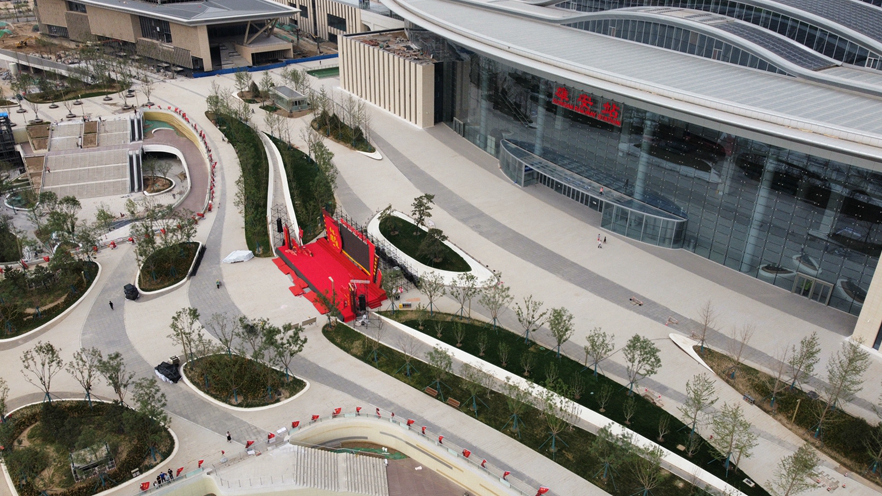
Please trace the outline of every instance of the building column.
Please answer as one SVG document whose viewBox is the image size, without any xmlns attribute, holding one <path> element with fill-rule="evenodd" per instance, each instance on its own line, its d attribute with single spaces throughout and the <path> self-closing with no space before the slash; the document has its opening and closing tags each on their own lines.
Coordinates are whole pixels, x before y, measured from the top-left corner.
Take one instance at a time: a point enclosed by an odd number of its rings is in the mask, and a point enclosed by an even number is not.
<svg viewBox="0 0 882 496">
<path fill-rule="evenodd" d="M 488 99 L 489 91 L 489 71 L 486 64 L 486 61 L 482 61 L 481 66 L 481 86 L 479 98 L 480 100 L 480 120 L 479 127 L 480 139 L 483 140 L 483 144 L 482 148 L 486 149 L 488 141 L 488 135 L 487 131 L 488 121 L 489 103 Z"/>
<path fill-rule="evenodd" d="M 545 108 L 547 99 L 544 85 L 540 84 L 538 99 L 537 117 L 536 124 L 536 130 L 534 152 L 537 156 L 542 156 L 544 150 L 543 147 L 544 131 L 546 116 L 546 110 Z"/>
<path fill-rule="evenodd" d="M 637 177 L 635 181 L 634 198 L 642 200 L 644 195 L 646 178 L 648 174 L 649 160 L 651 156 L 650 152 L 656 128 L 655 115 L 651 112 L 646 112 L 644 123 L 641 147 L 641 152 L 638 163 Z"/>
<path fill-rule="evenodd" d="M 756 202 L 752 215 L 750 227 L 741 265 L 741 272 L 748 272 L 756 255 L 757 241 L 764 236 L 767 231 L 763 229 L 763 218 L 767 212 L 771 197 L 771 187 L 774 175 L 774 169 L 770 164 L 769 156 L 767 157 L 764 166 L 764 170 L 761 179 Z"/>
<path fill-rule="evenodd" d="M 871 281 L 870 286 L 851 338 L 852 340 L 861 342 L 864 346 L 873 347 L 880 332 L 882 332 L 882 274 L 877 266 L 873 279 Z"/>
</svg>

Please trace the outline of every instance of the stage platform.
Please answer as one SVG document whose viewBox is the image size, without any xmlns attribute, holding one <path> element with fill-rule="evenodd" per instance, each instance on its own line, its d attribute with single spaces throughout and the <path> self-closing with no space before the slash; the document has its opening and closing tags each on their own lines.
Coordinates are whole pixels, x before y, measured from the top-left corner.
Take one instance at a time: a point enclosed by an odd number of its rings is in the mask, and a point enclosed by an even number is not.
<svg viewBox="0 0 882 496">
<path fill-rule="evenodd" d="M 370 277 L 344 254 L 336 251 L 324 237 L 316 241 L 295 250 L 280 248 L 276 250 L 279 257 L 273 261 L 283 273 L 292 275 L 293 285 L 290 289 L 294 295 L 300 294 L 310 300 L 322 314 L 329 312 L 315 293 L 326 295 L 330 300 L 336 292 L 337 307 L 346 322 L 353 320 L 356 317 L 349 300 L 350 289 L 350 280 L 366 280 Z M 375 284 L 357 284 L 358 292 L 365 295 L 367 306 L 373 309 L 379 307 L 386 298 L 385 292 Z"/>
</svg>

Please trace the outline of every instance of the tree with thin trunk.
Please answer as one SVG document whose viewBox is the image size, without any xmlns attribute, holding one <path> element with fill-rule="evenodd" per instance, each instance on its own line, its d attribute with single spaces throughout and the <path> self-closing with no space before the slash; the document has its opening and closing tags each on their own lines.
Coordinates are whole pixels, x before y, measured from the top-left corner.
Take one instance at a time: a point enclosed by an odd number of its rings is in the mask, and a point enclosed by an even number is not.
<svg viewBox="0 0 882 496">
<path fill-rule="evenodd" d="M 678 407 L 682 419 L 690 428 L 690 436 L 695 434 L 699 422 L 706 413 L 718 400 L 715 389 L 714 380 L 710 378 L 707 374 L 702 373 L 693 376 L 692 380 L 686 382 L 686 397 L 682 405 Z"/>
<path fill-rule="evenodd" d="M 638 380 L 655 374 L 661 366 L 661 360 L 659 356 L 660 350 L 651 340 L 636 333 L 627 343 L 623 349 L 623 354 L 626 361 L 626 369 L 629 382 L 629 395 L 633 395 L 633 389 L 637 384 Z"/>
<path fill-rule="evenodd" d="M 457 275 L 456 283 L 449 292 L 460 305 L 460 315 L 467 314 L 467 318 L 471 320 L 470 312 L 472 300 L 479 294 L 480 290 L 477 284 L 477 277 L 470 272 L 465 272 Z"/>
<path fill-rule="evenodd" d="M 767 482 L 766 486 L 774 496 L 793 496 L 809 490 L 816 486 L 813 480 L 814 473 L 819 463 L 819 459 L 815 451 L 809 443 L 804 443 L 797 451 L 783 458 L 778 464 L 774 473 L 774 479 Z"/>
<path fill-rule="evenodd" d="M 465 363 L 460 370 L 460 376 L 464 382 L 463 386 L 470 395 L 466 402 L 472 404 L 469 408 L 473 411 L 476 418 L 478 417 L 478 407 L 477 403 L 480 402 L 486 406 L 488 406 L 477 396 L 483 391 L 485 382 L 486 382 L 483 376 L 487 373 L 482 369 Z"/>
<path fill-rule="evenodd" d="M 652 490 L 656 488 L 661 484 L 663 475 L 661 468 L 661 459 L 663 455 L 661 448 L 654 444 L 647 447 L 634 446 L 634 454 L 630 459 L 628 464 L 632 474 L 641 486 L 642 496 L 650 495 Z"/>
<path fill-rule="evenodd" d="M 534 300 L 531 295 L 523 299 L 524 305 L 522 306 L 516 302 L 515 310 L 517 319 L 525 331 L 525 343 L 529 344 L 531 332 L 541 327 L 549 310 L 542 310 L 543 302 L 538 300 Z"/>
<path fill-rule="evenodd" d="M 740 405 L 724 403 L 722 408 L 713 419 L 713 435 L 710 439 L 710 443 L 725 457 L 724 465 L 727 475 L 731 466 L 733 455 L 740 452 L 746 456 L 750 456 L 749 445 L 755 445 L 756 434 L 752 433 L 750 429 L 751 425 L 745 418 Z"/>
<path fill-rule="evenodd" d="M 497 348 L 497 354 L 501 364 L 503 368 L 507 367 L 507 363 L 510 357 L 510 348 L 505 342 L 499 341 Z"/>
<path fill-rule="evenodd" d="M 236 335 L 236 322 L 228 315 L 224 313 L 213 313 L 205 325 L 206 330 L 220 341 L 224 351 L 228 357 L 232 355 L 233 342 Z"/>
<path fill-rule="evenodd" d="M 555 339 L 557 346 L 556 358 L 560 359 L 561 355 L 560 351 L 562 344 L 569 340 L 575 331 L 573 321 L 573 315 L 564 307 L 551 309 L 547 324 L 552 335 Z"/>
<path fill-rule="evenodd" d="M 125 405 L 125 397 L 134 377 L 134 372 L 129 372 L 126 368 L 124 360 L 119 352 L 114 352 L 107 356 L 107 358 L 99 360 L 98 370 L 105 380 L 108 385 L 113 389 L 119 400 L 119 404 Z"/>
<path fill-rule="evenodd" d="M 610 480 L 615 488 L 615 476 L 620 468 L 633 456 L 633 446 L 629 434 L 617 435 L 612 432 L 612 424 L 608 424 L 599 430 L 591 446 L 591 450 L 601 463 L 601 467 L 595 475 L 595 477 L 600 476 L 603 481 Z"/>
<path fill-rule="evenodd" d="M 556 383 L 559 378 L 559 370 L 556 364 L 552 361 L 546 364 L 545 369 L 545 388 L 555 390 L 556 388 Z"/>
<path fill-rule="evenodd" d="M 614 349 L 614 334 L 603 332 L 600 327 L 594 327 L 586 337 L 587 343 L 583 348 L 585 353 L 585 367 L 588 368 L 590 359 L 590 367 L 593 368 L 595 378 L 597 378 L 599 363 L 610 355 Z"/>
<path fill-rule="evenodd" d="M 432 217 L 431 211 L 434 204 L 434 199 L 435 195 L 426 193 L 415 198 L 412 204 L 412 211 L 411 215 L 417 226 L 424 226 L 424 221 Z"/>
<path fill-rule="evenodd" d="M 513 300 L 511 293 L 510 288 L 503 283 L 501 277 L 501 273 L 493 271 L 494 277 L 491 279 L 492 283 L 487 285 L 481 292 L 479 303 L 487 309 L 493 322 L 493 328 L 496 329 L 500 311 L 507 307 Z"/>
<path fill-rule="evenodd" d="M 476 338 L 476 344 L 478 348 L 479 352 L 479 356 L 485 356 L 485 352 L 489 343 L 489 338 L 488 333 L 484 328 L 480 329 Z"/>
<path fill-rule="evenodd" d="M 734 363 L 730 368 L 731 373 L 730 378 L 734 379 L 739 368 L 743 360 L 744 352 L 756 329 L 756 325 L 751 323 L 743 323 L 742 325 L 733 327 L 729 349 L 731 355 Z"/>
<path fill-rule="evenodd" d="M 150 98 L 154 88 L 154 84 L 152 80 L 148 75 L 144 74 L 140 80 L 141 89 L 145 96 L 147 100 L 146 104 L 149 106 L 153 104 Z"/>
<path fill-rule="evenodd" d="M 863 387 L 863 376 L 870 364 L 869 353 L 863 350 L 859 341 L 850 340 L 843 343 L 841 347 L 830 360 L 827 365 L 827 384 L 822 387 L 822 401 L 820 405 L 817 423 L 814 436 L 819 438 L 824 423 L 833 408 L 842 408 L 841 403 L 848 403 Z"/>
<path fill-rule="evenodd" d="M 525 377 L 529 377 L 531 371 L 535 365 L 535 355 L 531 352 L 527 351 L 522 353 L 520 359 L 520 363 L 524 371 L 523 376 Z"/>
<path fill-rule="evenodd" d="M 289 367 L 295 356 L 302 351 L 308 339 L 303 334 L 303 329 L 301 325 L 297 324 L 286 323 L 279 328 L 279 332 L 270 336 L 270 341 L 271 345 L 274 349 L 274 359 L 276 365 L 284 368 L 286 377 L 286 382 L 290 382 L 289 371 Z"/>
<path fill-rule="evenodd" d="M 236 89 L 238 93 L 243 93 L 247 91 L 252 82 L 251 75 L 246 71 L 242 70 L 235 73 L 234 76 L 234 84 Z"/>
<path fill-rule="evenodd" d="M 706 343 L 708 331 L 712 329 L 716 325 L 717 317 L 717 313 L 711 300 L 707 300 L 698 310 L 698 322 L 701 327 L 698 336 L 700 344 L 700 351 L 703 355 Z"/>
<path fill-rule="evenodd" d="M 636 411 L 636 398 L 632 395 L 627 398 L 623 405 L 623 415 L 625 419 L 625 425 L 631 425 L 630 419 L 635 415 Z"/>
<path fill-rule="evenodd" d="M 462 323 L 463 322 L 456 321 L 452 322 L 454 338 L 456 339 L 456 347 L 461 347 L 463 339 L 464 339 L 466 334 L 466 330 Z"/>
<path fill-rule="evenodd" d="M 7 401 L 9 392 L 9 388 L 6 381 L 0 376 L 0 423 L 4 423 L 6 418 L 7 406 Z"/>
<path fill-rule="evenodd" d="M 569 383 L 569 387 L 575 401 L 580 399 L 585 387 L 584 381 L 581 372 L 574 372 Z"/>
<path fill-rule="evenodd" d="M 776 352 L 775 361 L 772 370 L 772 375 L 768 378 L 767 383 L 769 390 L 770 407 L 773 412 L 777 410 L 776 401 L 779 396 L 787 387 L 786 379 L 785 375 L 788 368 L 787 360 L 788 350 L 786 346 Z"/>
<path fill-rule="evenodd" d="M 434 387 L 443 402 L 444 399 L 442 388 L 447 386 L 441 381 L 451 372 L 452 366 L 452 358 L 450 354 L 446 349 L 437 346 L 432 350 L 426 353 L 427 362 L 432 368 L 434 382 L 429 385 Z"/>
<path fill-rule="evenodd" d="M 405 364 L 397 370 L 396 373 L 402 369 L 405 369 L 405 376 L 410 377 L 416 370 L 412 364 L 414 358 L 419 345 L 419 343 L 413 335 L 407 334 L 402 334 L 399 339 L 399 348 L 404 355 Z"/>
<path fill-rule="evenodd" d="M 185 364 L 193 358 L 193 348 L 198 334 L 202 333 L 202 327 L 199 321 L 200 316 L 198 310 L 193 307 L 187 307 L 177 311 L 173 317 L 170 326 L 172 333 L 167 336 L 175 345 L 181 346 L 183 352 Z"/>
<path fill-rule="evenodd" d="M 432 326 L 435 331 L 436 337 L 439 339 L 441 339 L 443 332 L 445 328 L 445 322 L 443 321 L 437 320 L 432 322 Z"/>
<path fill-rule="evenodd" d="M 530 394 L 522 389 L 517 385 L 512 383 L 510 377 L 506 377 L 504 387 L 506 398 L 506 403 L 510 413 L 509 419 L 503 427 L 503 431 L 511 423 L 511 431 L 516 433 L 520 440 L 520 430 L 523 423 L 520 415 L 526 410 L 530 398 Z"/>
<path fill-rule="evenodd" d="M 670 422 L 671 416 L 665 413 L 662 413 L 659 418 L 658 430 L 658 434 L 657 441 L 661 443 L 664 442 L 664 438 L 670 431 Z"/>
<path fill-rule="evenodd" d="M 99 374 L 98 367 L 103 357 L 100 350 L 94 347 L 89 349 L 83 348 L 74 352 L 72 360 L 67 365 L 67 371 L 84 389 L 87 401 L 91 409 L 92 406 L 91 395 L 92 387 Z"/>
<path fill-rule="evenodd" d="M 569 400 L 551 391 L 546 390 L 542 398 L 542 412 L 549 430 L 549 438 L 539 447 L 540 451 L 544 445 L 551 441 L 550 451 L 554 460 L 557 451 L 560 449 L 557 444 L 561 442 L 564 446 L 568 446 L 567 443 L 560 438 L 560 434 L 572 423 L 575 412 L 575 404 Z"/>
<path fill-rule="evenodd" d="M 165 395 L 161 390 L 155 378 L 151 377 L 138 379 L 134 384 L 133 391 L 134 409 L 150 421 L 146 426 L 147 436 L 150 441 L 150 449 L 153 460 L 156 461 L 155 445 L 156 440 L 160 439 L 161 430 L 168 427 L 171 422 L 171 418 L 166 412 L 167 400 Z"/>
<path fill-rule="evenodd" d="M 430 272 L 429 274 L 420 278 L 419 290 L 426 296 L 429 303 L 430 312 L 430 316 L 433 316 L 434 302 L 446 294 L 446 287 L 443 276 L 435 272 Z"/>
<path fill-rule="evenodd" d="M 609 402 L 614 391 L 613 386 L 605 382 L 600 388 L 597 395 L 596 394 L 596 399 L 599 405 L 599 412 L 602 413 L 606 412 L 605 407 Z"/>
<path fill-rule="evenodd" d="M 820 352 L 821 350 L 817 332 L 813 331 L 809 336 L 805 336 L 800 340 L 799 347 L 793 346 L 790 358 L 787 362 L 790 372 L 790 389 L 792 390 L 798 382 L 800 383 L 812 374 L 815 367 L 820 359 Z"/>
<path fill-rule="evenodd" d="M 44 391 L 44 401 L 51 403 L 51 381 L 54 376 L 64 368 L 64 362 L 60 356 L 61 349 L 55 347 L 49 342 L 44 343 L 41 341 L 32 349 L 27 350 L 21 355 L 21 360 L 23 367 L 21 371 L 23 375 L 28 382 Z"/>
</svg>

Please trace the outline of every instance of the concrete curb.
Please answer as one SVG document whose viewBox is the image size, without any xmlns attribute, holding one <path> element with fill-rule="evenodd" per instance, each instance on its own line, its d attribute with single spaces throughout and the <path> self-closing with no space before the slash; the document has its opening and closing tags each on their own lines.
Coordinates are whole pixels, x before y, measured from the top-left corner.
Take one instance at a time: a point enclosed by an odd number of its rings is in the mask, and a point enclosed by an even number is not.
<svg viewBox="0 0 882 496">
<path fill-rule="evenodd" d="M 134 280 L 135 285 L 142 297 L 146 297 L 145 302 L 153 298 L 175 290 L 184 285 L 190 279 L 190 275 L 198 257 L 199 252 L 203 246 L 202 242 L 197 241 L 198 246 L 197 247 L 196 255 L 191 263 L 187 273 L 183 280 L 171 286 L 158 290 L 150 292 L 142 290 L 139 284 L 139 275 L 141 271 L 142 265 L 139 265 L 138 270 L 135 275 Z"/>
</svg>

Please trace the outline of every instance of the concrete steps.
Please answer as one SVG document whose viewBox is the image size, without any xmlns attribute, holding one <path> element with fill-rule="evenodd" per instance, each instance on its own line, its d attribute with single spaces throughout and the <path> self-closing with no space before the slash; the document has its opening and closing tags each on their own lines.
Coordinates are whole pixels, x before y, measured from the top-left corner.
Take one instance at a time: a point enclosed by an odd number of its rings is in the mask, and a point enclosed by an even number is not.
<svg viewBox="0 0 882 496">
<path fill-rule="evenodd" d="M 295 459 L 294 478 L 298 485 L 329 491 L 346 492 L 369 496 L 389 496 L 388 483 L 384 460 L 377 458 L 361 455 L 348 453 L 335 453 L 323 450 L 297 446 Z"/>
</svg>

